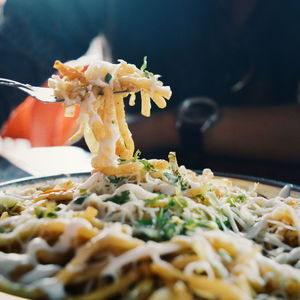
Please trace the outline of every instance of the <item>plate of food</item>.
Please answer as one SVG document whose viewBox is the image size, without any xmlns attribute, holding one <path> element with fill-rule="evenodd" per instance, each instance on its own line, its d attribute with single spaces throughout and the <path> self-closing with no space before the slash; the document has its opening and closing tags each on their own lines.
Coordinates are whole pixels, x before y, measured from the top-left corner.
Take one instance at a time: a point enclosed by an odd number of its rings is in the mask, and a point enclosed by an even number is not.
<svg viewBox="0 0 300 300">
<path fill-rule="evenodd" d="M 9 294 L 28 299 L 76 299 L 80 300 L 105 299 L 221 299 L 225 300 L 270 299 L 300 299 L 300 226 L 299 219 L 300 191 L 299 187 L 276 182 L 227 174 L 214 174 L 209 168 L 197 173 L 179 165 L 174 152 L 170 152 L 167 160 L 143 158 L 140 151 L 134 149 L 134 144 L 125 119 L 124 98 L 128 96 L 130 105 L 135 105 L 135 93 L 141 92 L 142 115 L 150 116 L 151 99 L 161 108 L 166 107 L 166 101 L 171 95 L 171 88 L 163 86 L 158 77 L 147 70 L 146 61 L 140 69 L 123 61 L 116 64 L 101 62 L 81 67 L 72 68 L 58 62 L 54 64 L 60 72 L 48 81 L 59 97 L 65 98 L 66 113 L 72 115 L 75 105 L 80 105 L 79 128 L 73 139 L 84 135 L 92 154 L 92 173 L 85 173 L 26 179 L 5 183 L 0 186 L 0 283 L 1 299 L 14 299 Z"/>
</svg>

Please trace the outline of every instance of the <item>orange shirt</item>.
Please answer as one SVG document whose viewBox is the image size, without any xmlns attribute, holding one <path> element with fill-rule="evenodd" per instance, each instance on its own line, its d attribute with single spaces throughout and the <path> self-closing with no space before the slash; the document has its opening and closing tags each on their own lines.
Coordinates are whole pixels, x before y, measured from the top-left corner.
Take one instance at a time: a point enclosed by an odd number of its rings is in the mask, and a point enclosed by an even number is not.
<svg viewBox="0 0 300 300">
<path fill-rule="evenodd" d="M 4 137 L 21 138 L 27 139 L 31 142 L 32 146 L 40 147 L 41 146 L 59 146 L 68 144 L 68 139 L 75 131 L 77 127 L 76 121 L 79 112 L 79 108 L 78 106 L 74 117 L 65 117 L 63 103 L 48 104 L 42 103 L 31 97 L 27 97 L 24 102 L 19 105 L 12 113 L 10 117 L 4 126 L 0 136 Z"/>
</svg>

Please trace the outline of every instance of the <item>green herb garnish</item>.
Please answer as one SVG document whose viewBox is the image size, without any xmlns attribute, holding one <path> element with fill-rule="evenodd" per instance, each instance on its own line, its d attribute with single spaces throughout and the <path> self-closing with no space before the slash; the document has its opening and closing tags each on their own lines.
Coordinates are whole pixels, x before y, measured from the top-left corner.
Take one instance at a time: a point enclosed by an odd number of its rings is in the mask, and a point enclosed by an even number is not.
<svg viewBox="0 0 300 300">
<path fill-rule="evenodd" d="M 119 164 L 123 164 L 130 161 L 130 160 L 119 158 L 118 160 Z"/>
<path fill-rule="evenodd" d="M 16 215 L 20 213 L 24 208 L 21 202 L 21 198 L 19 201 L 17 198 L 11 197 L 8 195 L 5 196 L 0 198 L 0 216 L 3 212 L 7 212 L 10 215 Z"/>
<path fill-rule="evenodd" d="M 224 226 L 227 227 L 227 228 L 232 230 L 231 224 L 229 220 L 228 221 L 228 217 L 225 221 L 223 221 Z M 220 230 L 224 230 L 223 226 L 220 220 L 220 219 L 217 218 L 216 221 L 216 223 L 218 227 Z"/>
<path fill-rule="evenodd" d="M 35 212 L 36 217 L 39 218 L 43 218 L 44 216 L 44 212 L 41 207 L 36 207 L 34 212 Z"/>
<path fill-rule="evenodd" d="M 139 222 L 137 223 L 144 225 L 152 225 L 153 223 L 151 219 L 150 220 L 146 219 L 142 219 L 137 221 Z"/>
<path fill-rule="evenodd" d="M 146 70 L 148 66 L 147 57 L 148 56 L 144 56 L 143 64 L 142 65 L 140 69 L 142 72 L 143 70 L 144 75 L 148 78 L 152 76 L 154 76 L 154 74 Z"/>
<path fill-rule="evenodd" d="M 154 172 L 155 170 L 154 166 L 146 159 L 140 159 L 141 153 L 141 152 L 138 148 L 134 154 L 132 159 L 125 159 L 119 158 L 118 160 L 120 165 L 121 164 L 132 162 L 139 162 L 143 164 L 144 165 L 143 170 L 143 171 L 148 172 Z"/>
<path fill-rule="evenodd" d="M 182 226 L 172 222 L 172 216 L 174 216 L 174 213 L 167 209 L 161 208 L 158 213 L 156 219 L 152 220 L 140 220 L 134 227 L 134 231 L 135 235 L 141 236 L 141 237 L 146 239 L 163 240 L 168 240 L 182 231 Z"/>
<path fill-rule="evenodd" d="M 47 212 L 45 215 L 45 217 L 50 218 L 56 218 L 57 216 L 58 215 L 54 212 Z"/>
<path fill-rule="evenodd" d="M 150 226 L 138 225 L 134 227 L 134 233 L 136 236 L 140 236 L 148 239 L 155 240 L 160 240 L 160 235 L 159 230 L 156 229 Z"/>
<path fill-rule="evenodd" d="M 154 166 L 147 160 L 146 159 L 143 159 L 139 161 L 144 165 L 143 170 L 146 172 L 154 172 L 155 170 Z"/>
<path fill-rule="evenodd" d="M 179 177 L 166 172 L 162 174 L 164 175 L 165 179 L 166 178 L 169 183 L 174 184 L 178 183 L 180 180 L 180 178 Z"/>
<path fill-rule="evenodd" d="M 105 201 L 110 201 L 120 205 L 125 203 L 130 200 L 130 191 L 126 190 L 120 193 L 122 194 L 119 195 L 115 195 L 112 197 L 108 198 L 103 201 L 107 202 Z"/>
<path fill-rule="evenodd" d="M 212 229 L 212 227 L 209 221 L 204 220 L 190 219 L 188 220 L 186 220 L 184 224 L 184 227 L 186 231 L 192 231 L 196 229 L 196 227 L 200 227 L 208 229 Z"/>
<path fill-rule="evenodd" d="M 187 181 L 183 179 L 184 178 L 180 175 L 174 175 L 170 173 L 164 172 L 166 173 L 163 173 L 164 176 L 170 184 L 174 184 L 174 185 L 178 184 L 181 191 L 187 190 L 189 187 L 189 185 Z"/>
<path fill-rule="evenodd" d="M 121 185 L 127 182 L 127 177 L 110 176 L 107 176 L 107 178 L 109 182 L 114 184 Z"/>
<path fill-rule="evenodd" d="M 245 201 L 247 199 L 246 195 L 242 194 L 241 195 L 237 195 L 236 198 L 237 200 L 241 201 Z"/>
<path fill-rule="evenodd" d="M 164 199 L 166 196 L 162 194 L 159 195 L 151 199 L 149 199 L 145 200 L 145 204 L 151 206 L 155 205 L 156 204 L 158 200 Z"/>
<path fill-rule="evenodd" d="M 169 197 L 169 203 L 173 202 L 176 204 L 173 206 L 177 206 L 176 205 L 181 208 L 184 208 L 188 206 L 188 205 L 187 201 L 183 198 L 177 196 L 175 197 Z"/>
<path fill-rule="evenodd" d="M 108 85 L 111 79 L 112 79 L 112 75 L 109 73 L 108 72 L 105 76 L 104 80 Z"/>
<path fill-rule="evenodd" d="M 199 193 L 194 196 L 200 200 L 200 201 L 204 202 L 205 200 L 205 196 L 201 193 Z"/>
<path fill-rule="evenodd" d="M 134 154 L 133 158 L 134 160 L 138 160 L 139 159 L 141 155 L 141 152 L 138 148 Z"/>
<path fill-rule="evenodd" d="M 153 239 L 158 241 L 169 240 L 173 237 L 179 234 L 187 234 L 193 231 L 198 227 L 206 229 L 212 229 L 216 228 L 214 222 L 204 219 L 191 219 L 185 220 L 181 218 L 182 213 L 182 209 L 176 213 L 173 208 L 188 205 L 184 202 L 177 202 L 185 199 L 178 199 L 175 197 L 170 197 L 168 207 L 159 209 L 156 219 L 143 219 L 138 221 L 134 226 L 134 234 L 139 237 L 146 240 Z"/>
<path fill-rule="evenodd" d="M 144 72 L 146 70 L 147 66 L 147 56 L 144 56 L 143 63 L 140 69 L 140 70 Z"/>
<path fill-rule="evenodd" d="M 40 219 L 41 218 L 55 218 L 57 217 L 56 210 L 56 206 L 51 204 L 47 206 L 49 207 L 36 207 L 34 212 L 35 212 L 36 217 Z"/>
<path fill-rule="evenodd" d="M 124 159 L 120 158 L 118 159 L 119 163 L 120 164 L 121 164 L 129 162 L 135 162 L 139 161 L 139 160 L 141 154 L 141 152 L 138 148 L 134 154 L 132 159 Z"/>
<path fill-rule="evenodd" d="M 181 191 L 184 191 L 190 188 L 190 186 L 186 180 L 184 180 L 181 176 L 180 179 L 180 185 Z"/>
<path fill-rule="evenodd" d="M 73 200 L 72 203 L 79 205 L 82 205 L 86 199 L 87 198 L 91 195 L 83 195 L 81 196 L 80 196 Z"/>
<path fill-rule="evenodd" d="M 236 203 L 245 201 L 247 199 L 246 195 L 241 194 L 239 195 L 231 195 L 227 198 L 226 202 L 230 204 L 231 207 L 237 207 Z"/>
</svg>

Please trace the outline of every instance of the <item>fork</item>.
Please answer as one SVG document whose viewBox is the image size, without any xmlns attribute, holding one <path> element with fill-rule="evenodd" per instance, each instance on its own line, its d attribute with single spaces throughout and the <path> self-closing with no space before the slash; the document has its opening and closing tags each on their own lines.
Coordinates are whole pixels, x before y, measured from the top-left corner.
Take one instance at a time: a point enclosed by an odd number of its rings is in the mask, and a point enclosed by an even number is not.
<svg viewBox="0 0 300 300">
<path fill-rule="evenodd" d="M 13 80 L 2 78 L 0 78 L 0 85 L 4 85 L 22 90 L 23 91 L 29 95 L 42 102 L 49 103 L 63 102 L 65 100 L 63 99 L 58 99 L 54 94 L 54 90 L 51 88 L 41 87 L 31 86 L 33 85 L 21 83 Z"/>
<path fill-rule="evenodd" d="M 58 99 L 54 94 L 54 89 L 50 88 L 42 87 L 38 87 L 27 84 L 21 83 L 13 80 L 2 78 L 0 78 L 0 85 L 3 85 L 19 89 L 23 91 L 34 98 L 42 102 L 47 103 L 55 103 L 62 102 L 65 100 L 63 99 Z M 128 91 L 127 91 L 117 91 L 113 94 L 128 93 Z"/>
</svg>

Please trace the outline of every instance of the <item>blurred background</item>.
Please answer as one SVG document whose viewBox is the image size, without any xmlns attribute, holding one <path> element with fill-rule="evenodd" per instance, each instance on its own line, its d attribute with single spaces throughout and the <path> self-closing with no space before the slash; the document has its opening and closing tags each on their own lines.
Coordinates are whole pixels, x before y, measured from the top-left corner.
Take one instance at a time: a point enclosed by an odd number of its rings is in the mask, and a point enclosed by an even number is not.
<svg viewBox="0 0 300 300">
<path fill-rule="evenodd" d="M 148 56 L 148 69 L 156 74 L 161 74 L 164 85 L 170 85 L 174 95 L 163 112 L 153 106 L 153 116 L 149 119 L 139 116 L 140 107 L 127 107 L 128 119 L 136 146 L 148 158 L 166 158 L 168 151 L 177 151 L 179 163 L 193 169 L 210 168 L 214 171 L 248 175 L 268 178 L 300 184 L 300 17 L 300 2 L 296 0 L 154 0 L 150 1 L 130 0 L 0 0 L 0 77 L 8 78 L 35 85 L 44 85 L 54 71 L 52 67 L 55 60 L 70 61 L 83 57 L 108 60 L 116 63 L 118 59 L 123 59 L 138 66 L 142 65 L 144 56 Z M 2 156 L 17 165 L 22 161 L 33 159 L 39 155 L 48 155 L 48 160 L 57 161 L 57 156 L 66 157 L 67 153 L 53 155 L 45 150 L 25 155 L 30 147 L 68 146 L 68 138 L 76 129 L 76 118 L 65 118 L 61 104 L 48 105 L 42 104 L 18 91 L 0 86 L 0 112 L 1 138 L 0 148 Z M 2 180 L 23 176 L 24 164 L 17 173 L 6 161 L 2 161 Z M 27 140 L 24 152 L 14 145 L 14 140 L 21 138 Z M 76 146 L 86 149 L 84 141 L 78 141 Z M 50 172 L 49 166 L 43 166 L 45 173 Z M 192 98 L 197 99 L 193 105 L 188 101 Z M 9 143 L 5 142 L 5 138 L 11 138 Z"/>
</svg>

